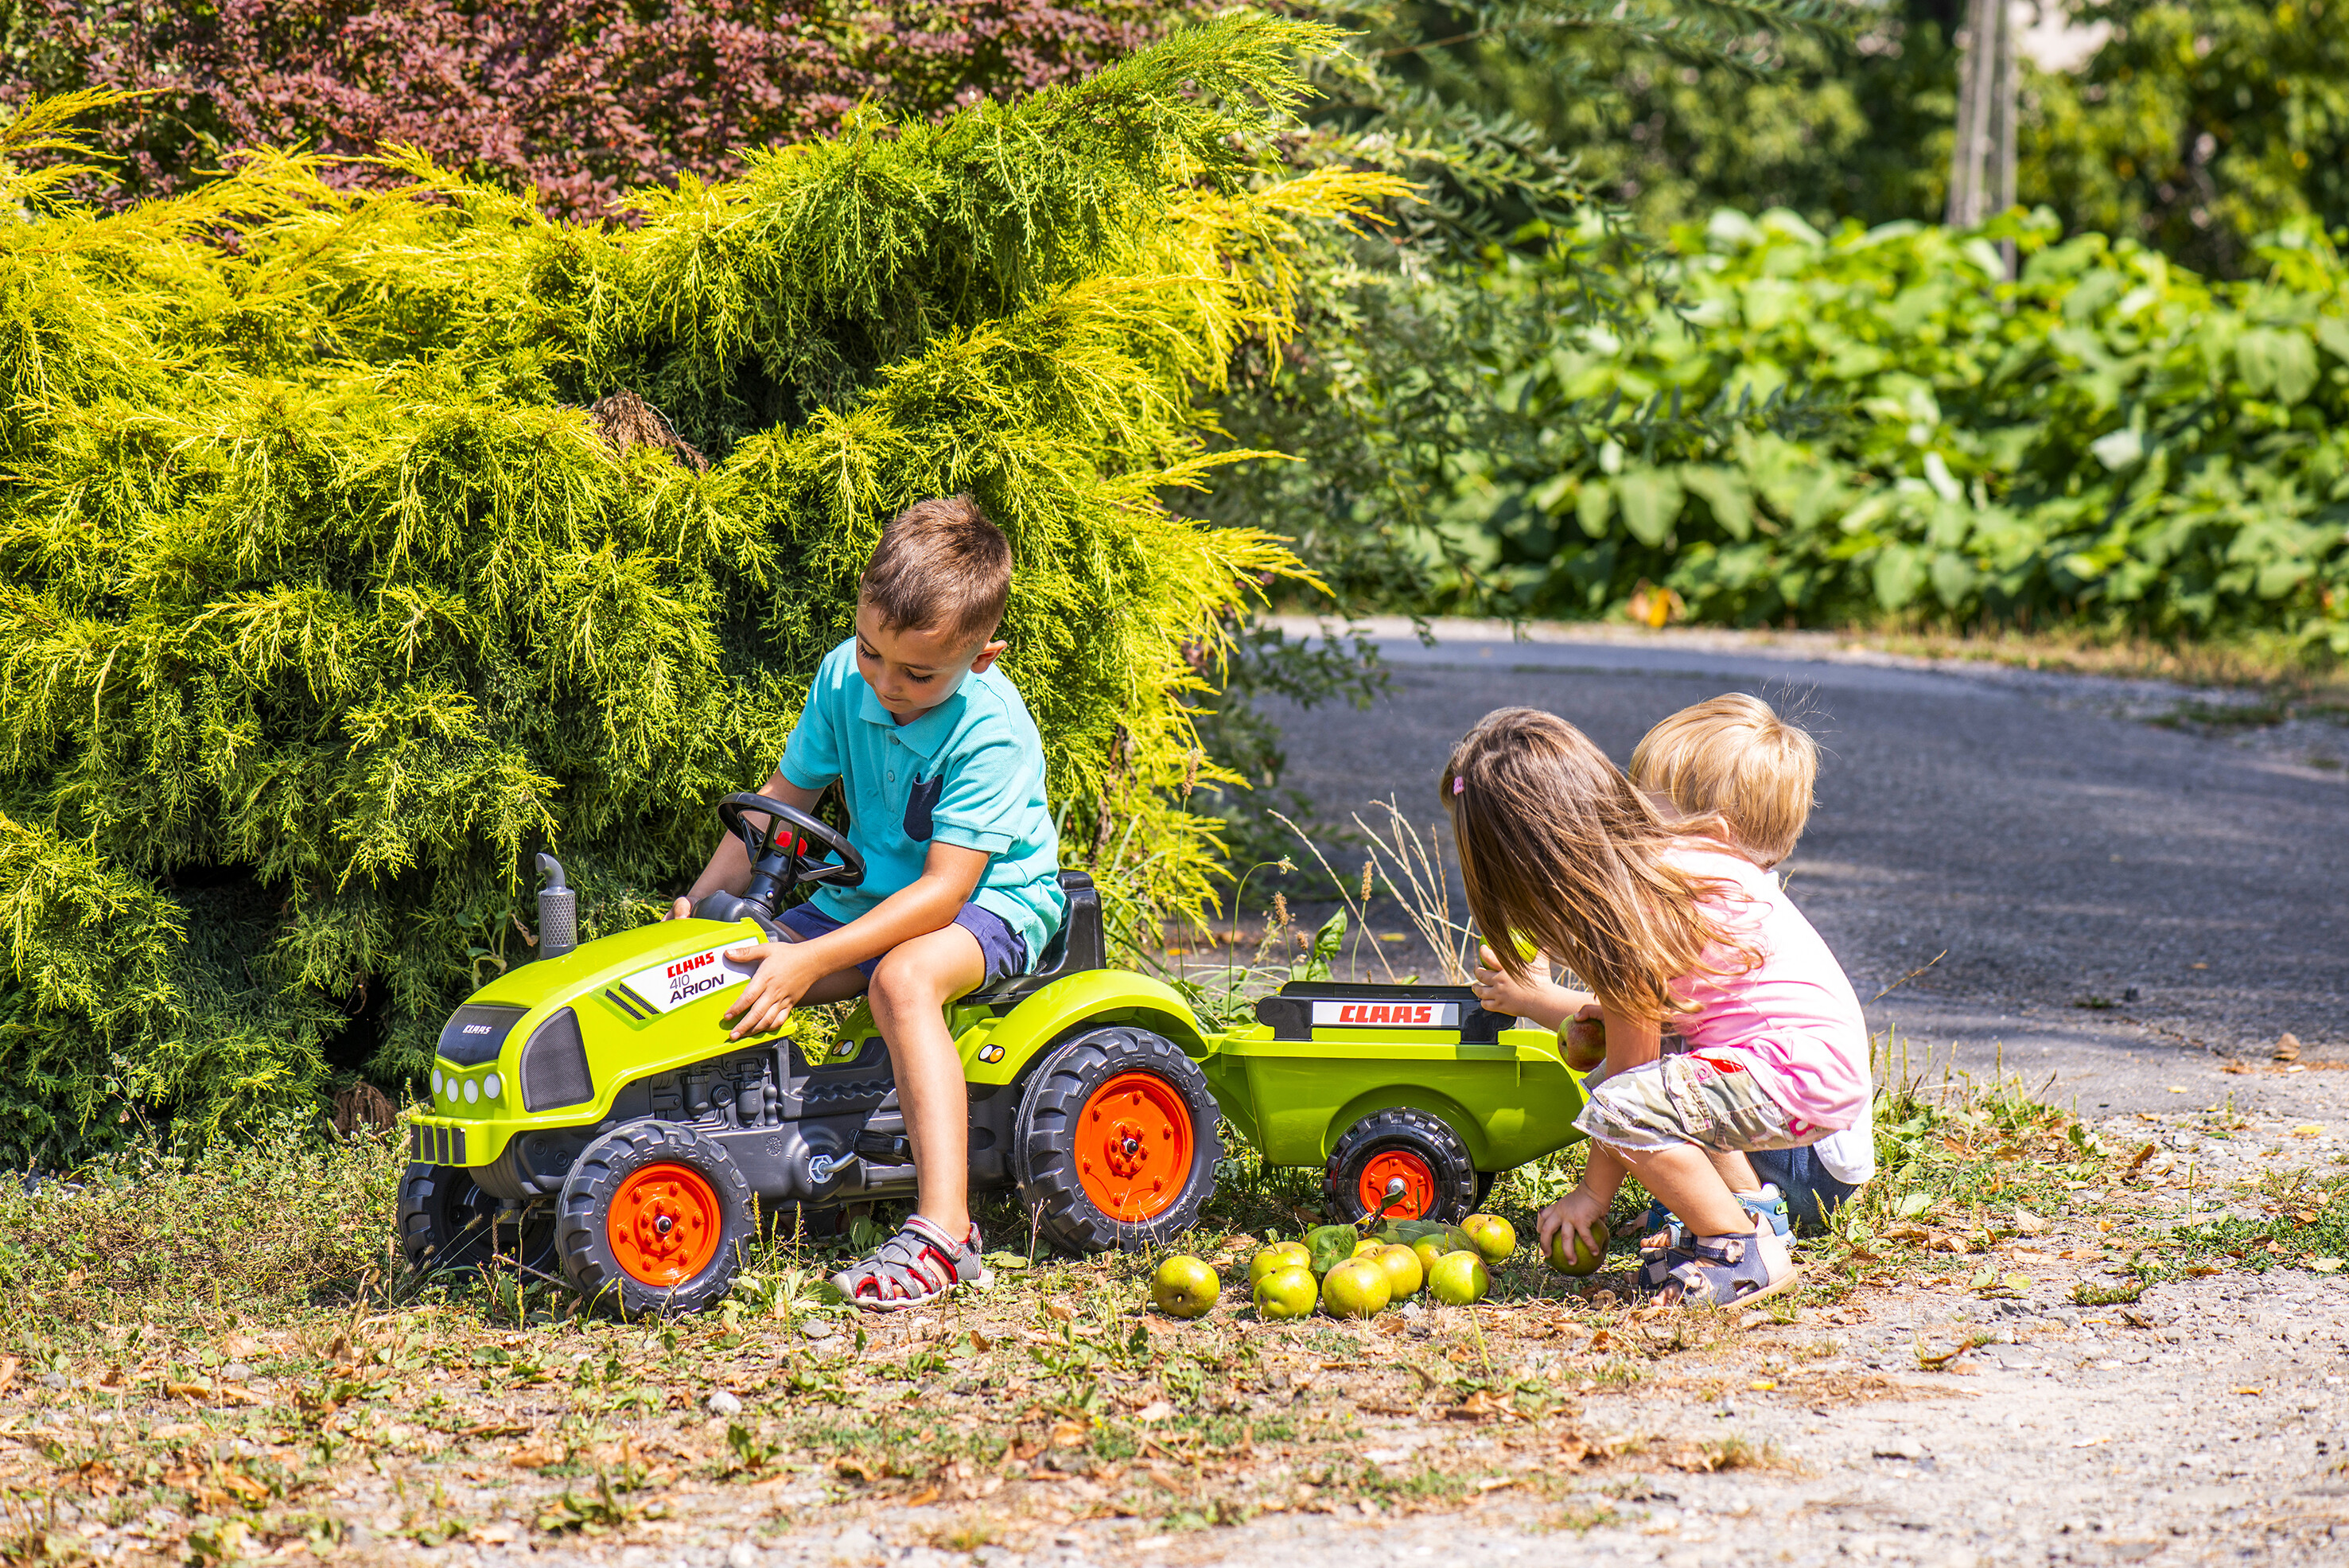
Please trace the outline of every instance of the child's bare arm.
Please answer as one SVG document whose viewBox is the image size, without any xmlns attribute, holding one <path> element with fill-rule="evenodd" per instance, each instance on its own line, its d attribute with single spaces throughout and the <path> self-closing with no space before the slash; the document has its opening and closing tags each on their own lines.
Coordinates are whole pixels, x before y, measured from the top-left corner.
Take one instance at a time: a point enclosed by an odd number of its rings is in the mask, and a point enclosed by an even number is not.
<svg viewBox="0 0 2349 1568">
<path fill-rule="evenodd" d="M 687 894 L 675 900 L 667 919 L 689 919 L 696 903 L 711 893 L 720 889 L 740 894 L 748 885 L 751 872 L 748 851 L 738 835 L 725 833 L 702 873 Z M 813 812 L 822 792 L 803 789 L 788 783 L 779 770 L 761 787 L 759 793 L 807 813 Z"/>
<path fill-rule="evenodd" d="M 802 941 L 758 944 L 729 950 L 729 961 L 761 965 L 729 1014 L 735 1022 L 730 1037 L 740 1038 L 778 1027 L 814 981 L 888 952 L 909 940 L 948 927 L 977 888 L 991 858 L 988 852 L 933 842 L 919 877 L 860 917 L 823 936 Z"/>
<path fill-rule="evenodd" d="M 1478 964 L 1472 977 L 1472 989 L 1485 1009 L 1506 1015 L 1528 1019 L 1547 1029 L 1558 1030 L 1585 1004 L 1596 1001 L 1589 994 L 1556 984 L 1546 978 L 1513 981 L 1501 970 L 1492 947 L 1480 945 Z M 1533 960 L 1540 975 L 1547 974 L 1547 960 L 1537 953 Z"/>
</svg>

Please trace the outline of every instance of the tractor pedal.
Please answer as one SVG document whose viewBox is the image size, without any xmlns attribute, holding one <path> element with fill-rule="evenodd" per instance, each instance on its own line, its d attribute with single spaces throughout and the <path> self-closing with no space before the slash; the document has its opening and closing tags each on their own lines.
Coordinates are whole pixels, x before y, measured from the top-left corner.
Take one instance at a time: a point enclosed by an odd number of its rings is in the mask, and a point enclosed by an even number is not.
<svg viewBox="0 0 2349 1568">
<path fill-rule="evenodd" d="M 901 1135 L 892 1135 L 867 1131 L 858 1135 L 853 1145 L 855 1155 L 869 1162 L 877 1165 L 904 1165 L 913 1163 L 910 1139 Z"/>
</svg>

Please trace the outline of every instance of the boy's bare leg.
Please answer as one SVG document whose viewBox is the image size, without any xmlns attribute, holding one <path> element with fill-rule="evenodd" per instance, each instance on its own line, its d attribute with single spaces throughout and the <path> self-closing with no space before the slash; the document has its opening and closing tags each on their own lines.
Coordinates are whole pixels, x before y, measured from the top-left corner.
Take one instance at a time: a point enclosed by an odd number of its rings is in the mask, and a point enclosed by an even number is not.
<svg viewBox="0 0 2349 1568">
<path fill-rule="evenodd" d="M 985 976 L 985 958 L 974 935 L 957 924 L 900 944 L 881 961 L 869 989 L 872 1012 L 886 1044 L 918 1178 L 917 1212 L 952 1238 L 963 1238 L 971 1227 L 968 1199 L 968 1092 L 962 1064 L 944 1021 L 945 1004 L 978 987 Z"/>
</svg>

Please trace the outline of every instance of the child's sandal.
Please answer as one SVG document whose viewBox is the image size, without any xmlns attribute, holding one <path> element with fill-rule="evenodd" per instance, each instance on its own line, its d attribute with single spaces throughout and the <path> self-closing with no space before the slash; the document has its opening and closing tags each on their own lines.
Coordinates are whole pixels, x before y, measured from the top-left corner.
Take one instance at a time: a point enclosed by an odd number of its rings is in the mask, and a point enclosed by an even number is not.
<svg viewBox="0 0 2349 1568">
<path fill-rule="evenodd" d="M 917 1214 L 908 1219 L 897 1233 L 867 1258 L 833 1275 L 830 1282 L 861 1310 L 885 1312 L 904 1310 L 928 1304 L 960 1285 L 987 1286 L 992 1279 L 980 1255 L 980 1234 L 974 1223 L 963 1242 L 957 1243 L 940 1229 Z"/>
<path fill-rule="evenodd" d="M 1749 1213 L 1768 1220 L 1775 1233 L 1783 1240 L 1791 1237 L 1793 1227 L 1789 1206 L 1775 1184 L 1765 1184 L 1757 1194 L 1732 1193 Z M 1666 1230 L 1674 1223 L 1674 1217 L 1661 1201 L 1651 1200 L 1643 1222 L 1642 1234 Z"/>
<path fill-rule="evenodd" d="M 1677 1288 L 1679 1303 L 1701 1302 L 1718 1306 L 1743 1305 L 1783 1293 L 1797 1284 L 1803 1271 L 1798 1264 L 1773 1282 L 1762 1250 L 1752 1236 L 1726 1235 L 1689 1238 L 1684 1246 L 1671 1250 L 1657 1282 L 1650 1285 L 1651 1272 L 1643 1263 L 1641 1276 L 1643 1287 L 1660 1292 Z"/>
</svg>

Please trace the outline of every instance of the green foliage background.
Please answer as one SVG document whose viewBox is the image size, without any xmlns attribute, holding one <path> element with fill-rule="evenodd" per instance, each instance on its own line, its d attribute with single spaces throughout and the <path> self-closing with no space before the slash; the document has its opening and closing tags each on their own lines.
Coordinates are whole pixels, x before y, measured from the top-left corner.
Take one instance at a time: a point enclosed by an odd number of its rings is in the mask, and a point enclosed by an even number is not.
<svg viewBox="0 0 2349 1568">
<path fill-rule="evenodd" d="M 1464 467 L 1454 498 L 1463 537 L 1486 551 L 1487 575 L 1528 613 L 1582 616 L 1622 603 L 1644 578 L 1679 592 L 1695 618 L 1740 623 L 1838 624 L 1909 611 L 1955 622 L 2106 620 L 2163 636 L 2267 630 L 2329 654 L 2349 653 L 2349 269 L 2321 239 L 2263 246 L 2267 275 L 2255 283 L 2210 283 L 2142 245 L 2091 234 L 2063 241 L 2052 218 L 2012 215 L 1975 234 L 1903 223 L 1824 237 L 1789 212 L 1754 221 L 1724 211 L 1704 229 L 1680 231 L 1671 298 L 1637 335 L 1597 326 L 1512 369 L 1503 393 L 1557 428 L 1625 402 L 1717 409 L 1776 396 L 1789 398 L 1781 428 L 1564 442 L 1563 462 Z M 2014 238 L 2025 257 L 2018 282 L 2005 282 L 1996 239 Z"/>
<path fill-rule="evenodd" d="M 968 489 L 1008 530 L 1017 554 L 1006 662 L 1044 731 L 1067 859 L 1103 874 L 1129 922 L 1197 905 L 1208 890 L 1215 825 L 1182 805 L 1201 763 L 1181 696 L 1199 684 L 1185 649 L 1215 649 L 1238 594 L 1295 558 L 1256 529 L 1199 527 L 1157 502 L 1234 454 L 1206 452 L 1200 410 L 1240 340 L 1289 333 L 1299 230 L 1394 194 L 1391 182 L 1339 170 L 1262 179 L 1262 150 L 1290 124 L 1298 58 L 1329 41 L 1309 25 L 1239 16 L 1178 35 L 1079 86 L 925 124 L 856 119 L 836 138 L 755 157 L 740 181 L 647 194 L 637 229 L 575 228 L 409 159 L 392 190 L 334 191 L 305 159 L 264 154 L 214 185 L 106 216 L 57 204 L 71 165 L 9 178 L 0 244 L 0 1162 L 57 1164 L 112 1136 L 121 1104 L 150 1107 L 191 1141 L 311 1098 L 339 1070 L 395 1085 L 422 1070 L 446 1008 L 522 950 L 531 854 L 564 854 L 591 932 L 637 923 L 708 852 L 711 800 L 769 772 L 817 659 L 848 629 L 855 576 L 886 517 L 918 497 Z M 699 473 L 644 449 L 616 457 L 579 407 L 621 386 L 644 393 L 716 461 Z M 59 101 L 9 126 L 0 157 L 55 145 L 78 102 Z"/>
</svg>

